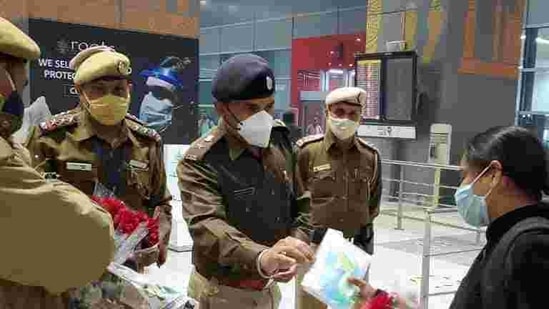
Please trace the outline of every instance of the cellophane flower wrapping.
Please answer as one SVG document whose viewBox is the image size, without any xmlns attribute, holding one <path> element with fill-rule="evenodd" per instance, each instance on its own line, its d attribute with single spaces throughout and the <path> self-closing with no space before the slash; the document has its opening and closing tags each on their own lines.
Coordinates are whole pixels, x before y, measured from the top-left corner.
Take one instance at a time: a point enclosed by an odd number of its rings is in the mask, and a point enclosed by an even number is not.
<svg viewBox="0 0 549 309">
<path fill-rule="evenodd" d="M 304 290 L 333 309 L 345 309 L 352 308 L 357 300 L 358 288 L 347 282 L 350 277 L 359 278 L 364 278 L 371 262 L 371 256 L 345 239 L 342 233 L 332 229 L 328 229 L 316 253 L 315 261 L 308 272 L 305 275 L 301 285 Z"/>
<path fill-rule="evenodd" d="M 145 276 L 123 265 L 133 254 L 137 250 L 151 248 L 157 246 L 159 241 L 158 228 L 158 220 L 151 218 L 144 213 L 132 210 L 101 184 L 97 184 L 92 199 L 111 214 L 115 230 L 114 240 L 116 248 L 114 258 L 101 278 L 88 284 L 87 286 L 69 291 L 70 301 L 69 308 L 74 309 L 113 308 L 161 309 L 194 308 L 195 302 L 184 293 L 155 283 Z"/>
</svg>

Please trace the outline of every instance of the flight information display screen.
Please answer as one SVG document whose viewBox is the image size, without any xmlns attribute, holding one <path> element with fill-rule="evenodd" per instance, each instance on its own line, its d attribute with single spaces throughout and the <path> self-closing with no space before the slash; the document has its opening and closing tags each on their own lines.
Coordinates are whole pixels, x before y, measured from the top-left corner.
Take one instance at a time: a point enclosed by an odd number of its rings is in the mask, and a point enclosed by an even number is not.
<svg viewBox="0 0 549 309">
<path fill-rule="evenodd" d="M 363 111 L 363 120 L 366 122 L 370 121 L 377 122 L 409 123 L 414 121 L 414 109 L 416 98 L 416 53 L 412 51 L 398 52 L 356 55 L 356 86 L 364 89 L 367 93 L 366 105 Z"/>
<path fill-rule="evenodd" d="M 361 61 L 358 61 L 356 69 L 357 71 L 357 79 L 356 86 L 366 90 L 366 105 L 363 111 L 362 117 L 365 119 L 371 119 L 380 120 L 380 111 L 381 71 L 381 60 L 365 60 Z"/>
<path fill-rule="evenodd" d="M 415 72 L 414 67 L 414 60 L 411 58 L 397 58 L 393 59 L 387 59 L 386 64 L 386 80 L 384 93 L 385 95 L 385 120 L 408 121 L 412 120 L 412 116 L 414 97 L 414 84 L 413 86 Z"/>
</svg>

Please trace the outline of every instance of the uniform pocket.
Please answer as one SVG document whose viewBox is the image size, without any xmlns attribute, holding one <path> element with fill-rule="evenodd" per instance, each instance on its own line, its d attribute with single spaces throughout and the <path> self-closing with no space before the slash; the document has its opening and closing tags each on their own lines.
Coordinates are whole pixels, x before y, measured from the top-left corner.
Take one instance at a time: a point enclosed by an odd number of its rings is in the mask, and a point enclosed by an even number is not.
<svg viewBox="0 0 549 309">
<path fill-rule="evenodd" d="M 149 200 L 152 192 L 151 187 L 151 174 L 150 170 L 146 169 L 139 169 L 130 167 L 128 170 L 128 183 L 133 189 L 137 191 L 140 196 L 144 199 Z"/>
<path fill-rule="evenodd" d="M 335 197 L 313 197 L 311 203 L 312 223 L 316 226 L 328 226 L 330 223 L 330 219 L 332 211 L 331 210 L 335 200 Z"/>
<path fill-rule="evenodd" d="M 311 181 L 311 190 L 313 198 L 328 197 L 332 197 L 335 191 L 336 180 L 335 171 L 320 171 L 313 174 Z"/>
<path fill-rule="evenodd" d="M 96 166 L 91 163 L 87 162 L 71 162 L 59 161 L 58 164 L 57 171 L 59 175 L 58 179 L 62 181 L 70 184 L 76 187 L 88 195 L 92 195 L 94 192 L 97 179 L 97 175 L 98 171 Z"/>
<path fill-rule="evenodd" d="M 351 185 L 353 186 L 351 189 L 351 194 L 359 195 L 361 199 L 362 198 L 368 199 L 370 194 L 369 189 L 371 180 L 374 172 L 370 169 L 363 168 L 355 169 L 353 175 L 351 175 Z"/>
<path fill-rule="evenodd" d="M 370 184 L 372 177 L 372 170 L 364 168 L 358 168 L 353 174 L 349 183 L 350 188 L 349 189 L 350 194 L 349 201 L 350 201 L 349 206 L 355 220 L 351 220 L 359 225 L 367 221 L 369 217 L 369 207 L 368 203 L 370 196 Z"/>
</svg>

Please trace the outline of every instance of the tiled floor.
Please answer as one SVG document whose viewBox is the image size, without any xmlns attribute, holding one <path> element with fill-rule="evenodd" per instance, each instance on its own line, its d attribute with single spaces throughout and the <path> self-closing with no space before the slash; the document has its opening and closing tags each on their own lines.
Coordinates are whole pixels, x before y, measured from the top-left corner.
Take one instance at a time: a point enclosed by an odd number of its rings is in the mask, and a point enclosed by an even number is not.
<svg viewBox="0 0 549 309">
<path fill-rule="evenodd" d="M 409 220 L 404 221 L 404 230 L 395 230 L 396 218 L 388 215 L 381 215 L 375 221 L 376 244 L 370 274 L 370 281 L 375 286 L 389 289 L 397 288 L 404 292 L 419 294 L 419 290 L 421 278 L 421 262 L 423 231 L 424 226 L 422 222 Z M 436 257 L 430 262 L 430 292 L 434 293 L 450 291 L 455 291 L 477 252 L 469 252 L 460 254 Z M 190 272 L 192 269 L 190 252 L 179 252 L 171 251 L 166 265 L 161 268 L 153 267 L 147 270 L 152 277 L 161 282 L 180 289 L 185 290 L 188 282 Z M 466 249 L 479 248 L 483 243 L 476 245 L 476 233 L 439 226 L 433 226 L 432 233 L 432 253 L 438 253 Z M 280 309 L 294 309 L 294 282 L 280 285 L 283 296 Z M 452 295 L 438 296 L 429 298 L 429 308 L 442 309 L 448 307 L 452 299 Z M 457 214 L 451 214 L 437 219 L 458 224 L 462 224 Z M 185 229 L 185 225 L 177 227 Z"/>
</svg>

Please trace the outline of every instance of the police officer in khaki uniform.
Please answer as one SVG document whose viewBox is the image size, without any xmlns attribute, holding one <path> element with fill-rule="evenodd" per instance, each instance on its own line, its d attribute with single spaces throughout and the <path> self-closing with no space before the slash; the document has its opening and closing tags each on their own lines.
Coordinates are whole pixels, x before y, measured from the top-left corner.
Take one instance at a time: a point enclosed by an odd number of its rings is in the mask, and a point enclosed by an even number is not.
<svg viewBox="0 0 549 309">
<path fill-rule="evenodd" d="M 39 57 L 41 51 L 34 41 L 7 20 L 0 18 L 0 220 L 0 242 L 3 248 L 0 260 L 0 308 L 23 309 L 33 308 L 56 309 L 67 308 L 64 298 L 59 294 L 71 288 L 83 286 L 92 280 L 99 278 L 110 261 L 114 250 L 112 222 L 108 213 L 94 203 L 84 194 L 68 184 L 58 181 L 47 181 L 30 166 L 30 157 L 27 150 L 13 141 L 11 135 L 20 128 L 23 116 L 24 106 L 20 96 L 27 82 L 26 63 Z"/>
<path fill-rule="evenodd" d="M 378 151 L 356 135 L 362 110 L 365 104 L 366 94 L 363 89 L 352 87 L 335 89 L 326 97 L 327 131 L 324 135 L 315 135 L 302 138 L 296 143 L 299 148 L 297 158 L 297 178 L 299 190 L 311 192 L 310 219 L 314 228 L 312 243 L 317 244 L 321 241 L 326 229 L 330 228 L 342 231 L 345 237 L 368 253 L 373 255 L 373 220 L 378 215 L 382 188 L 381 175 L 381 161 Z M 298 299 L 299 308 L 324 308 L 326 307 L 307 294 L 300 291 Z"/>
<path fill-rule="evenodd" d="M 98 46 L 82 51 L 71 60 L 70 65 L 75 71 L 74 82 L 80 97 L 80 105 L 76 109 L 53 116 L 50 120 L 41 124 L 32 134 L 28 146 L 31 152 L 34 166 L 41 172 L 74 185 L 87 194 L 93 195 L 97 183 L 102 184 L 130 207 L 160 219 L 160 242 L 157 248 L 137 251 L 129 266 L 140 272 L 147 266 L 155 262 L 160 266 L 165 262 L 171 225 L 171 196 L 167 190 L 165 170 L 161 152 L 161 139 L 157 132 L 147 128 L 133 116 L 127 114 L 130 102 L 131 83 L 129 79 L 131 72 L 130 61 L 126 56 L 104 46 Z"/>
<path fill-rule="evenodd" d="M 233 57 L 225 62 L 219 69 L 214 80 L 212 93 L 216 100 L 216 109 L 221 118 L 219 126 L 193 143 L 178 166 L 178 173 L 184 208 L 184 216 L 188 223 L 191 235 L 194 241 L 193 262 L 196 271 L 191 275 L 189 294 L 200 302 L 200 308 L 208 309 L 229 308 L 278 308 L 279 297 L 275 282 L 287 282 L 296 275 L 297 263 L 311 261 L 313 253 L 308 245 L 309 233 L 305 228 L 293 187 L 292 145 L 286 127 L 279 121 L 274 121 L 272 116 L 274 104 L 274 76 L 266 61 L 258 56 L 247 54 Z"/>
</svg>

